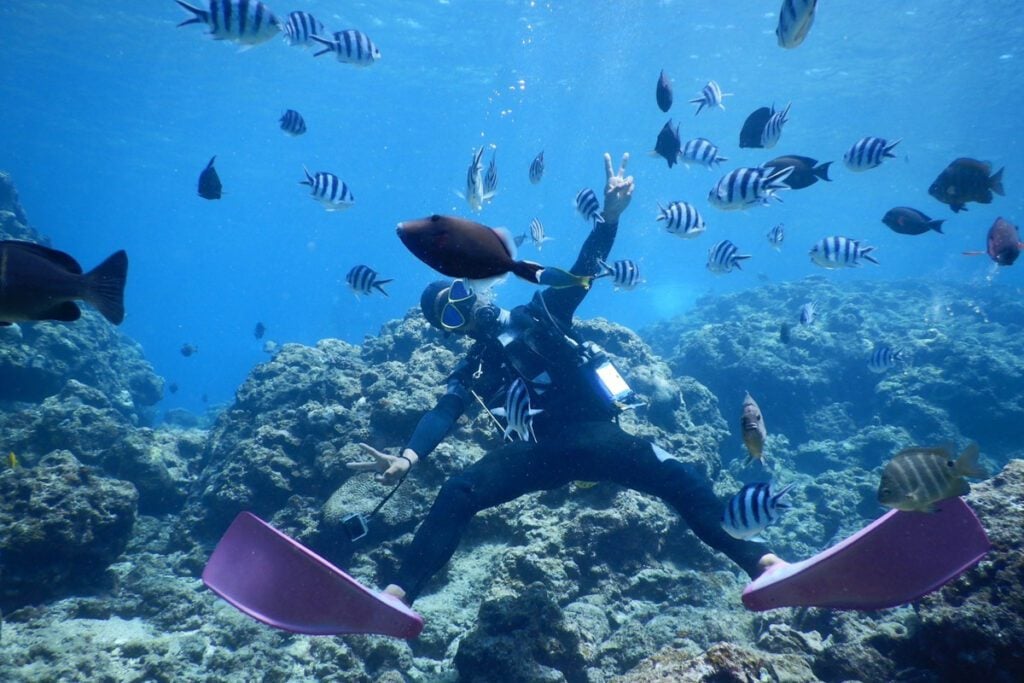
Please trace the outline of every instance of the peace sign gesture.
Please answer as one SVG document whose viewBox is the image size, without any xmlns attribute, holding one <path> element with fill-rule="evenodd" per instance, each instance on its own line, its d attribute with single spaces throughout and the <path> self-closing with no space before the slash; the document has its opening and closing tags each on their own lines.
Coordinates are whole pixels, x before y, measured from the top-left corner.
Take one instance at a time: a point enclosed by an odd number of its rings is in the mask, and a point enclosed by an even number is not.
<svg viewBox="0 0 1024 683">
<path fill-rule="evenodd" d="M 611 156 L 608 152 L 604 154 L 606 176 L 605 197 L 603 215 L 605 222 L 618 222 L 620 216 L 630 203 L 634 187 L 634 177 L 625 175 L 627 165 L 629 158 L 629 152 L 623 154 L 619 172 L 615 174 L 612 163 Z"/>
</svg>

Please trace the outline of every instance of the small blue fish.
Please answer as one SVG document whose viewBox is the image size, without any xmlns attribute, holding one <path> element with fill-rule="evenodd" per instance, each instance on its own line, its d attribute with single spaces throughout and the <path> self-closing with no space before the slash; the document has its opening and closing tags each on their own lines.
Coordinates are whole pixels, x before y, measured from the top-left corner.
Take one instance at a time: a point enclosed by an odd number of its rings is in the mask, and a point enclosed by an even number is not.
<svg viewBox="0 0 1024 683">
<path fill-rule="evenodd" d="M 298 136 L 304 134 L 307 130 L 305 122 L 300 113 L 294 110 L 288 109 L 280 119 L 280 127 L 286 133 L 292 136 Z"/>
<path fill-rule="evenodd" d="M 367 67 L 381 59 L 381 53 L 379 49 L 367 35 L 355 29 L 350 29 L 333 33 L 333 40 L 324 38 L 318 35 L 310 35 L 310 39 L 324 46 L 319 52 L 314 53 L 314 58 L 329 53 L 334 53 L 339 62 L 352 64 L 359 67 Z"/>
<path fill-rule="evenodd" d="M 659 205 L 660 212 L 656 221 L 666 221 L 666 229 L 669 233 L 684 238 L 694 238 L 705 232 L 706 228 L 705 222 L 696 207 L 686 202 L 678 201 L 670 203 L 667 208 Z"/>
<path fill-rule="evenodd" d="M 901 142 L 901 138 L 889 143 L 885 139 L 874 137 L 865 137 L 854 144 L 844 155 L 844 163 L 849 170 L 856 172 L 861 172 L 878 167 L 886 158 L 893 158 L 897 156 L 891 150 Z"/>
<path fill-rule="evenodd" d="M 742 255 L 738 253 L 738 249 L 730 240 L 722 240 L 711 247 L 708 252 L 707 269 L 712 272 L 718 274 L 725 274 L 730 272 L 734 269 L 741 269 L 741 261 L 751 258 L 750 255 Z"/>
<path fill-rule="evenodd" d="M 728 502 L 722 516 L 722 526 L 730 536 L 742 540 L 765 542 L 761 534 L 770 524 L 778 519 L 780 511 L 790 506 L 780 500 L 793 488 L 794 484 L 790 484 L 773 494 L 770 483 L 753 483 L 746 485 Z"/>
<path fill-rule="evenodd" d="M 584 188 L 576 195 L 575 205 L 579 213 L 584 219 L 598 223 L 603 223 L 604 221 L 600 211 L 600 204 L 594 191 L 588 188 Z"/>
<path fill-rule="evenodd" d="M 357 297 L 360 294 L 370 295 L 374 289 L 387 296 L 389 295 L 382 286 L 393 281 L 393 279 L 379 279 L 377 272 L 365 265 L 357 265 L 350 270 L 346 277 L 346 281 Z"/>
<path fill-rule="evenodd" d="M 772 247 L 777 250 L 780 249 L 784 240 L 784 224 L 780 223 L 771 228 L 767 234 L 767 238 Z"/>
<path fill-rule="evenodd" d="M 873 349 L 868 359 L 868 367 L 871 372 L 878 373 L 884 373 L 895 365 L 898 361 L 902 359 L 902 350 L 893 348 L 884 344 L 876 344 Z"/>
<path fill-rule="evenodd" d="M 318 172 L 314 175 L 310 174 L 308 170 L 304 168 L 306 179 L 299 183 L 310 186 L 313 198 L 321 203 L 327 211 L 339 211 L 351 207 L 355 201 L 354 196 L 346 183 L 333 174 L 325 172 Z"/>
<path fill-rule="evenodd" d="M 529 169 L 529 179 L 532 184 L 538 184 L 541 180 L 545 171 L 544 152 L 540 151 L 536 156 L 531 163 Z"/>
<path fill-rule="evenodd" d="M 732 95 L 732 93 L 723 93 L 719 85 L 713 79 L 704 87 L 698 96 L 689 102 L 699 105 L 698 106 L 695 116 L 701 112 L 704 107 L 710 108 L 717 107 L 724 110 L 723 97 Z"/>
<path fill-rule="evenodd" d="M 603 271 L 594 277 L 598 278 L 611 276 L 613 280 L 615 290 L 621 289 L 628 290 L 634 289 L 642 282 L 639 267 L 635 261 L 626 259 L 616 261 L 610 265 L 602 260 L 598 262 Z"/>
<path fill-rule="evenodd" d="M 216 40 L 225 40 L 243 45 L 245 49 L 269 40 L 280 31 L 280 25 L 278 20 L 265 4 L 252 0 L 209 0 L 206 10 L 196 7 L 181 0 L 175 1 L 194 16 L 180 23 L 178 27 L 201 23 L 209 27 L 209 35 Z"/>
<path fill-rule="evenodd" d="M 505 404 L 504 408 L 497 408 L 491 411 L 493 415 L 506 418 L 505 438 L 511 440 L 514 433 L 523 441 L 537 440 L 533 432 L 532 421 L 533 416 L 542 412 L 542 409 L 531 409 L 529 390 L 522 378 L 516 378 L 506 393 Z"/>
<path fill-rule="evenodd" d="M 871 246 L 862 246 L 859 241 L 840 236 L 830 236 L 822 239 L 813 246 L 810 252 L 812 262 L 826 269 L 833 269 L 859 267 L 863 259 L 878 265 L 878 261 L 869 254 L 875 249 Z"/>
</svg>

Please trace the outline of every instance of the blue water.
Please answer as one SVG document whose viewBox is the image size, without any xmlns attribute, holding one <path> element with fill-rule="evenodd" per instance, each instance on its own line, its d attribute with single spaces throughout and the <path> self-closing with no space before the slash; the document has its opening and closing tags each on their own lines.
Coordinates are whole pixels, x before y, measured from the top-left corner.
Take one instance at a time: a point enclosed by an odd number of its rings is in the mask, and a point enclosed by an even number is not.
<svg viewBox="0 0 1024 683">
<path fill-rule="evenodd" d="M 985 233 L 997 215 L 1021 222 L 1024 8 L 1018 0 L 823 1 L 808 40 L 794 51 L 777 47 L 774 32 L 779 2 L 499 2 L 486 0 L 268 3 L 280 17 L 298 8 L 313 12 L 332 29 L 360 28 L 381 47 L 383 61 L 363 70 L 286 45 L 281 37 L 240 54 L 234 44 L 210 41 L 201 26 L 174 27 L 187 16 L 172 0 L 42 2 L 7 0 L 0 6 L 0 168 L 12 173 L 31 224 L 89 268 L 120 247 L 131 259 L 123 332 L 139 342 L 158 373 L 182 388 L 161 405 L 202 411 L 208 403 L 226 402 L 254 364 L 267 358 L 251 329 L 264 321 L 269 340 L 310 344 L 329 336 L 357 343 L 409 309 L 435 274 L 405 251 L 393 233 L 396 222 L 437 212 L 472 215 L 458 196 L 473 149 L 482 144 L 497 147 L 500 193 L 477 219 L 519 233 L 537 216 L 554 239 L 539 253 L 524 244 L 522 256 L 557 265 L 569 265 L 588 229 L 571 204 L 578 189 L 603 185 L 602 152 L 630 152 L 637 189 L 612 257 L 638 259 L 648 284 L 634 292 L 614 292 L 603 282 L 579 311 L 582 316 L 601 315 L 635 328 L 688 311 L 699 296 L 818 274 L 836 281 L 914 276 L 965 282 L 992 277 L 992 262 L 959 254 L 984 247 Z M 740 213 L 717 211 L 705 202 L 709 189 L 725 171 L 790 152 L 833 161 L 834 182 L 784 194 L 785 203 Z M 958 155 L 1005 165 L 1006 196 L 957 216 L 926 194 L 933 177 Z M 673 167 L 648 154 L 669 115 L 681 125 L 682 138 L 709 137 L 730 161 L 719 171 Z M 833 233 L 875 244 L 880 266 L 840 272 L 821 272 L 806 256 L 811 243 Z M 737 134 L 746 116 L 759 106 L 794 104 L 780 144 L 773 150 L 739 150 Z M 304 167 L 338 173 L 351 187 L 358 201 L 348 212 L 328 214 L 298 185 Z M 656 222 L 657 202 L 695 202 L 708 222 L 708 233 L 690 242 L 667 235 Z M 902 140 L 894 160 L 857 175 L 842 168 L 841 155 L 856 140 L 869 135 Z M 899 236 L 879 220 L 894 205 L 910 205 L 946 222 L 946 235 Z M 725 237 L 753 256 L 741 272 L 716 277 L 704 269 L 708 246 Z M 345 285 L 345 273 L 363 263 L 394 279 L 389 294 L 357 300 Z M 712 78 L 727 92 L 726 109 L 694 115 L 689 100 Z M 196 197 L 197 176 L 213 154 L 226 192 L 221 202 Z M 657 110 L 653 90 L 662 67 L 674 81 L 675 103 L 668 116 Z M 287 107 L 302 112 L 310 131 L 299 139 L 283 135 L 276 121 Z M 1021 288 L 1024 265 L 999 271 L 991 286 Z M 529 185 L 526 168 L 543 148 L 548 168 L 540 186 Z M 529 294 L 528 284 L 508 282 L 499 301 L 509 307 Z M 781 254 L 770 249 L 764 234 L 781 221 L 788 231 Z M 185 341 L 201 350 L 188 359 L 178 352 Z"/>
</svg>

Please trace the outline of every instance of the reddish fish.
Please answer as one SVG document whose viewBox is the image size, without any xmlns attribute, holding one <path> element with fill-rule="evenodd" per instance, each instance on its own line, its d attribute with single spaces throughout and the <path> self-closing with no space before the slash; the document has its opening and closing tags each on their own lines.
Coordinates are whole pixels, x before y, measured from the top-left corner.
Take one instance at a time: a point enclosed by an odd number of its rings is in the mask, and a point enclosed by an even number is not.
<svg viewBox="0 0 1024 683">
<path fill-rule="evenodd" d="M 1020 239 L 1018 227 L 1003 218 L 998 217 L 988 231 L 987 240 L 987 252 L 975 251 L 962 252 L 966 255 L 979 255 L 987 253 L 994 262 L 1001 266 L 1010 266 L 1015 262 L 1024 246 Z"/>
<path fill-rule="evenodd" d="M 455 217 L 435 215 L 423 219 L 400 222 L 397 227 L 397 234 L 405 246 L 419 259 L 442 274 L 455 278 L 464 278 L 472 280 L 485 280 L 498 277 L 510 272 L 529 282 L 556 287 L 581 286 L 588 289 L 593 275 L 576 275 L 560 269 L 548 268 L 530 261 L 515 260 L 515 245 L 510 235 L 504 229 L 493 229 L 476 222 Z"/>
</svg>

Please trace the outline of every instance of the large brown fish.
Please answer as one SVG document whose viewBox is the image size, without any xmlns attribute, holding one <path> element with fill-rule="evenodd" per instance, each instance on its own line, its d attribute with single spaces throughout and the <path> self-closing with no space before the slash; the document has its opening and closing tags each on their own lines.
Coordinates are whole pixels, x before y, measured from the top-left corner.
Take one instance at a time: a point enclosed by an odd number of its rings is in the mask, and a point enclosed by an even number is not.
<svg viewBox="0 0 1024 683">
<path fill-rule="evenodd" d="M 505 230 L 491 228 L 476 222 L 455 217 L 435 215 L 422 219 L 402 222 L 397 225 L 397 234 L 408 250 L 430 267 L 447 276 L 475 280 L 486 280 L 498 277 L 510 272 L 529 282 L 556 287 L 580 286 L 589 288 L 593 275 L 578 275 L 559 269 L 546 267 L 531 261 L 515 260 L 515 242 Z"/>
<path fill-rule="evenodd" d="M 1000 217 L 995 220 L 988 232 L 987 239 L 987 252 L 975 251 L 962 252 L 966 255 L 979 255 L 987 253 L 994 262 L 1001 266 L 1010 266 L 1015 262 L 1024 246 L 1020 239 L 1019 232 L 1017 226 Z"/>
<path fill-rule="evenodd" d="M 971 443 L 957 459 L 948 447 L 913 447 L 902 450 L 884 467 L 878 492 L 878 500 L 881 504 L 898 510 L 928 512 L 934 510 L 937 502 L 969 493 L 971 487 L 964 477 L 985 477 L 987 472 L 978 463 L 979 449 L 977 443 Z"/>
<path fill-rule="evenodd" d="M 81 312 L 75 300 L 83 300 L 94 306 L 107 320 L 116 325 L 121 323 L 124 317 L 123 294 L 127 271 L 127 256 L 123 250 L 115 253 L 90 272 L 84 274 L 76 260 L 66 253 L 29 242 L 19 241 L 0 241 L 0 325 L 8 325 L 14 322 L 42 320 L 73 321 L 80 317 Z"/>
<path fill-rule="evenodd" d="M 992 203 L 993 192 L 1005 197 L 1002 181 L 1003 168 L 991 175 L 991 164 L 970 158 L 958 158 L 943 170 L 929 188 L 929 194 L 941 202 L 949 205 L 954 212 L 966 210 L 965 204 L 972 201 L 985 204 Z"/>
<path fill-rule="evenodd" d="M 748 462 L 762 457 L 766 436 L 766 429 L 763 417 L 759 407 L 750 394 L 746 392 L 742 407 L 741 420 L 741 428 L 744 443 L 749 453 Z"/>
</svg>

